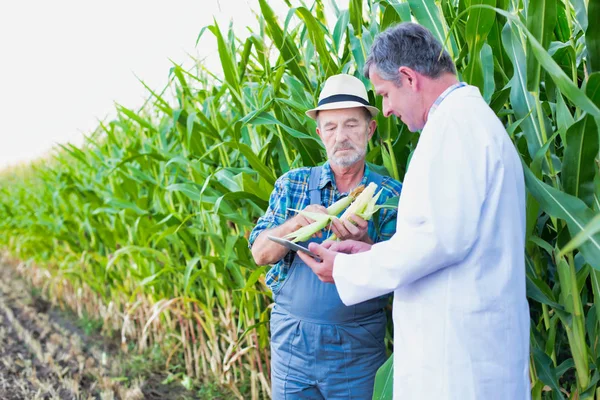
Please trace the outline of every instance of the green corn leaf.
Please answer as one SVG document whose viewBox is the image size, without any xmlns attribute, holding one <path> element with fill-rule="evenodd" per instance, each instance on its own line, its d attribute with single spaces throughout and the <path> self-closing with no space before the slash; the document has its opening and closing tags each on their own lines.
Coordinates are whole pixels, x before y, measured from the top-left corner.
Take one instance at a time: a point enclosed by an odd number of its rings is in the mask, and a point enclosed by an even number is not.
<svg viewBox="0 0 600 400">
<path fill-rule="evenodd" d="M 600 231 L 600 215 L 596 215 L 593 219 L 591 219 L 587 225 L 560 250 L 559 256 L 563 256 L 567 253 L 571 252 L 589 240 L 593 240 L 594 236 Z"/>
<path fill-rule="evenodd" d="M 596 23 L 600 20 L 600 1 L 596 0 L 589 0 L 588 5 L 588 20 L 594 22 L 588 25 L 585 32 L 585 37 L 588 61 L 589 72 L 600 72 L 600 24 Z"/>
<path fill-rule="evenodd" d="M 295 11 L 305 23 L 310 37 L 319 55 L 320 62 L 324 67 L 326 75 L 329 76 L 339 72 L 339 67 L 330 55 L 331 51 L 326 45 L 325 40 L 325 36 L 328 33 L 312 15 L 310 11 L 304 7 L 299 7 Z"/>
<path fill-rule="evenodd" d="M 541 350 L 537 348 L 533 348 L 532 350 L 534 358 L 533 357 L 538 375 L 540 379 L 545 384 L 552 388 L 554 396 L 559 399 L 565 399 L 560 389 L 559 383 L 556 374 L 552 365 L 552 360 Z"/>
<path fill-rule="evenodd" d="M 217 40 L 219 56 L 226 82 L 229 84 L 236 93 L 240 93 L 240 88 L 238 78 L 238 73 L 236 67 L 236 61 L 227 44 L 215 19 L 213 25 L 207 28 L 214 34 Z"/>
<path fill-rule="evenodd" d="M 399 17 L 401 21 L 405 22 L 412 21 L 410 5 L 411 4 L 404 2 L 391 1 L 389 5 L 387 6 L 386 11 L 391 7 L 395 10 Z M 383 26 L 380 28 L 383 29 Z"/>
<path fill-rule="evenodd" d="M 594 2 L 592 1 L 587 2 L 584 0 L 571 0 L 570 2 L 573 6 L 575 10 L 576 18 L 582 30 L 585 31 L 589 28 L 588 21 L 588 13 L 586 9 L 586 3 L 591 4 Z M 599 20 L 589 19 L 592 21 L 597 21 Z"/>
<path fill-rule="evenodd" d="M 589 115 L 582 118 L 569 128 L 566 135 L 567 142 L 563 160 L 562 177 L 565 192 L 581 199 L 590 207 L 594 204 L 594 179 L 596 174 L 597 168 L 595 161 L 599 151 L 598 132 L 598 128 L 593 117 Z"/>
<path fill-rule="evenodd" d="M 347 29 L 349 21 L 349 10 L 342 10 L 339 15 L 332 36 L 335 53 L 339 53 L 342 46 L 342 40 Z"/>
<path fill-rule="evenodd" d="M 541 206 L 544 211 L 550 215 L 565 220 L 569 228 L 569 232 L 573 235 L 578 235 L 593 218 L 594 214 L 582 201 L 575 197 L 562 192 L 544 183 L 535 177 L 531 171 L 525 165 L 525 179 L 528 191 L 534 196 Z M 596 234 L 579 247 L 583 255 L 590 265 L 596 269 L 600 269 L 600 234 Z"/>
<path fill-rule="evenodd" d="M 576 105 L 596 118 L 600 118 L 600 110 L 569 78 L 560 67 L 545 50 L 530 32 L 526 30 L 522 23 L 511 14 L 503 10 L 495 8 L 495 11 L 508 18 L 520 27 L 527 37 L 528 41 L 531 45 L 533 54 L 543 67 L 552 77 L 554 81 L 564 95 L 572 101 Z"/>
<path fill-rule="evenodd" d="M 301 69 L 299 64 L 300 52 L 290 37 L 281 28 L 278 23 L 274 12 L 265 0 L 259 0 L 260 8 L 269 31 L 270 35 L 285 61 L 287 62 L 291 72 L 309 88 L 310 83 L 303 69 Z"/>
<path fill-rule="evenodd" d="M 446 38 L 446 33 L 440 13 L 439 9 L 434 0 L 408 0 L 412 14 L 416 17 L 417 21 L 431 31 L 435 38 L 442 43 L 444 43 Z"/>
<path fill-rule="evenodd" d="M 479 87 L 482 93 L 484 93 L 484 82 L 483 69 L 480 54 L 481 50 L 486 38 L 490 31 L 495 21 L 495 14 L 492 10 L 474 7 L 469 13 L 465 32 L 469 50 L 469 62 L 463 74 L 463 79 L 470 84 Z M 486 4 L 492 7 L 496 5 L 496 0 L 472 0 L 470 4 Z"/>
<path fill-rule="evenodd" d="M 350 22 L 354 32 L 362 32 L 363 16 L 362 18 L 363 10 L 363 4 L 362 0 L 349 0 L 349 8 Z"/>
<path fill-rule="evenodd" d="M 545 49 L 548 49 L 553 33 L 554 28 L 557 20 L 557 0 L 530 0 L 527 15 L 527 28 L 529 31 Z M 540 79 L 540 65 L 538 61 L 535 57 L 527 57 L 527 88 L 530 92 L 538 90 Z M 527 54 L 532 52 L 531 46 L 528 42 L 527 49 Z"/>
<path fill-rule="evenodd" d="M 378 370 L 376 374 L 375 381 L 373 396 L 373 400 L 391 400 L 393 397 L 393 353 L 388 359 Z"/>
<path fill-rule="evenodd" d="M 502 32 L 502 39 L 508 56 L 513 64 L 514 74 L 510 82 L 511 88 L 510 97 L 510 101 L 516 117 L 523 120 L 521 127 L 527 138 L 527 143 L 530 155 L 533 156 L 544 143 L 542 129 L 539 124 L 537 116 L 535 101 L 533 97 L 526 88 L 527 80 L 526 59 L 525 55 L 518 31 L 513 24 L 507 23 Z"/>
</svg>

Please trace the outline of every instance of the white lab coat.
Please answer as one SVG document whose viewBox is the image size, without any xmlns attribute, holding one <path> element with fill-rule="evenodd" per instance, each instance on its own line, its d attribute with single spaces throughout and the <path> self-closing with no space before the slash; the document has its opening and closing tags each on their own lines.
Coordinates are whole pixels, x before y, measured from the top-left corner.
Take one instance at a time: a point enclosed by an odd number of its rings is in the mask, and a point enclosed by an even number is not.
<svg viewBox="0 0 600 400">
<path fill-rule="evenodd" d="M 340 297 L 348 306 L 394 291 L 394 399 L 439 400 L 490 400 L 495 399 L 518 400 L 531 398 L 528 368 L 530 316 L 526 295 L 524 255 L 525 223 L 525 192 L 522 166 L 514 146 L 501 123 L 484 101 L 476 87 L 467 86 L 452 91 L 430 116 L 423 130 L 406 175 L 399 203 L 396 234 L 388 241 L 375 244 L 371 251 L 353 255 L 340 255 L 335 259 L 333 275 Z"/>
</svg>

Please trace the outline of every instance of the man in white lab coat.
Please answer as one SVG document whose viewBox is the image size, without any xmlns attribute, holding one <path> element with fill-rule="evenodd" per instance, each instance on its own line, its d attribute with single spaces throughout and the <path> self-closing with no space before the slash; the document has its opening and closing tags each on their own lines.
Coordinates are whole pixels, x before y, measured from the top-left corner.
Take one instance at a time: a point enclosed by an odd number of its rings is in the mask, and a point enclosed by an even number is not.
<svg viewBox="0 0 600 400">
<path fill-rule="evenodd" d="M 414 23 L 402 23 L 383 32 L 375 40 L 364 71 L 379 95 L 383 96 L 383 111 L 386 116 L 394 115 L 402 120 L 411 131 L 421 130 L 420 138 L 406 174 L 398 210 L 396 234 L 388 241 L 372 245 L 351 241 L 309 245 L 309 249 L 319 255 L 323 261 L 319 263 L 302 252 L 297 253 L 323 281 L 334 283 L 343 302 L 348 306 L 394 291 L 394 399 L 440 400 L 449 399 L 466 400 L 497 399 L 518 400 L 531 398 L 528 368 L 530 319 L 525 290 L 524 242 L 525 228 L 525 192 L 522 166 L 518 155 L 502 124 L 486 103 L 477 88 L 458 82 L 454 64 L 439 42 L 424 28 Z"/>
</svg>

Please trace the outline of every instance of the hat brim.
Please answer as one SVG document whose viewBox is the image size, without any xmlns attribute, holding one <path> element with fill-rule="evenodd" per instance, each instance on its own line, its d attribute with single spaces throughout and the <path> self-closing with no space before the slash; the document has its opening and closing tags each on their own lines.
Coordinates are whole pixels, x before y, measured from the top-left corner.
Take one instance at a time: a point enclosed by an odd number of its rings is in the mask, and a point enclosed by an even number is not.
<svg viewBox="0 0 600 400">
<path fill-rule="evenodd" d="M 310 119 L 316 120 L 316 118 L 318 111 L 330 110 L 339 109 L 356 108 L 361 107 L 366 108 L 370 113 L 373 118 L 378 115 L 379 111 L 376 107 L 371 106 L 367 106 L 361 103 L 353 101 L 342 101 L 340 102 L 328 103 L 307 111 L 305 113 Z"/>
</svg>

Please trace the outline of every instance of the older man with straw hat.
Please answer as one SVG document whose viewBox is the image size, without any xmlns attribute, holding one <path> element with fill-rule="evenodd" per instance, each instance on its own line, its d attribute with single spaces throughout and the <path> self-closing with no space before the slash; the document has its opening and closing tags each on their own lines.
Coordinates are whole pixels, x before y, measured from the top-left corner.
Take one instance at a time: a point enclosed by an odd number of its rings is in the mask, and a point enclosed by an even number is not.
<svg viewBox="0 0 600 400">
<path fill-rule="evenodd" d="M 400 194 L 401 184 L 393 179 L 374 173 L 365 162 L 368 142 L 377 127 L 373 118 L 380 111 L 370 105 L 364 84 L 354 76 L 342 74 L 328 78 L 319 97 L 318 106 L 305 113 L 317 122 L 317 132 L 325 147 L 328 159 L 322 166 L 291 170 L 279 178 L 271 195 L 268 210 L 259 220 L 250 237 L 250 244 L 255 262 L 260 265 L 273 264 L 265 279 L 273 293 L 275 302 L 271 315 L 272 397 L 276 399 L 366 399 L 372 396 L 375 373 L 386 359 L 384 342 L 386 322 L 384 309 L 388 300 L 387 295 L 348 307 L 343 304 L 334 285 L 329 285 L 320 281 L 300 258 L 283 246 L 268 240 L 268 236 L 282 237 L 313 221 L 291 210 L 305 209 L 309 211 L 327 213 L 326 207 L 345 196 L 357 186 L 375 182 L 383 191 L 378 204 Z M 375 243 L 389 239 L 395 233 L 396 211 L 385 209 L 380 212 L 377 224 L 352 214 L 352 222 L 334 221 L 331 229 L 339 238 Z M 321 243 L 323 235 L 319 234 L 309 241 Z"/>
</svg>

